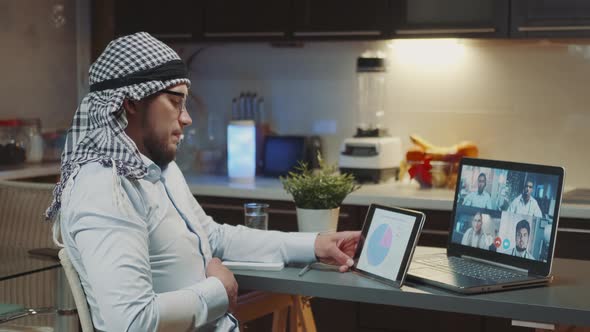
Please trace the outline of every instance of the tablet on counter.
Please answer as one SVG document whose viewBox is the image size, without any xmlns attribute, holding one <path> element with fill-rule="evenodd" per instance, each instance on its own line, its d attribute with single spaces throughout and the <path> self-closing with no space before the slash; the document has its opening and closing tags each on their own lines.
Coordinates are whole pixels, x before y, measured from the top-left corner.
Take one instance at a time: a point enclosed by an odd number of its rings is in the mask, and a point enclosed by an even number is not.
<svg viewBox="0 0 590 332">
<path fill-rule="evenodd" d="M 369 208 L 363 226 L 360 239 L 354 257 L 353 271 L 362 275 L 398 288 L 402 286 L 416 245 L 426 217 L 422 212 L 394 207 L 372 204 Z"/>
</svg>

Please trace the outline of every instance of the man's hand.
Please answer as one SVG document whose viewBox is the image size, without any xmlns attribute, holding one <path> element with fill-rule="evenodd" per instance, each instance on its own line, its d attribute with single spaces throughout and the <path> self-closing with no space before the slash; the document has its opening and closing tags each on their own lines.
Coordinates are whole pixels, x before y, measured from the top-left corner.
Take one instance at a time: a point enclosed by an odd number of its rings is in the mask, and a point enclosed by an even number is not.
<svg viewBox="0 0 590 332">
<path fill-rule="evenodd" d="M 229 302 L 229 311 L 232 312 L 235 308 L 237 303 L 238 285 L 233 273 L 226 267 L 224 266 L 219 258 L 214 257 L 208 264 L 206 269 L 206 273 L 207 277 L 215 277 L 219 279 L 222 283 L 226 290 Z"/>
<path fill-rule="evenodd" d="M 346 272 L 354 263 L 352 258 L 354 254 L 361 235 L 361 231 L 347 231 L 343 232 L 320 234 L 317 236 L 314 244 L 315 254 L 322 263 L 334 265 L 340 265 L 339 270 L 342 272 Z"/>
</svg>

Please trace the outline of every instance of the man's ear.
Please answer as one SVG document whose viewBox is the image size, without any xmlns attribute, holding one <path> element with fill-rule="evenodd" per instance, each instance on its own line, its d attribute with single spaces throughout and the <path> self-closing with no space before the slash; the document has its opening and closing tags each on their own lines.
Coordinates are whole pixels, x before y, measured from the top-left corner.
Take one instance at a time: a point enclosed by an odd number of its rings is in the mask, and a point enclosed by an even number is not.
<svg viewBox="0 0 590 332">
<path fill-rule="evenodd" d="M 130 99 L 124 99 L 123 103 L 123 107 L 125 111 L 128 116 L 133 116 L 137 114 L 139 110 L 138 109 L 138 102 Z"/>
</svg>

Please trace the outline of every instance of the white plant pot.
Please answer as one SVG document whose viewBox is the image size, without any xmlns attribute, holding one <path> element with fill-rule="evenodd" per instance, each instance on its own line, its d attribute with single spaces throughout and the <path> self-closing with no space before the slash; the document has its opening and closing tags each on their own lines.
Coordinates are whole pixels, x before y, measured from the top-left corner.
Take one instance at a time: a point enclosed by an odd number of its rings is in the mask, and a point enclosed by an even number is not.
<svg viewBox="0 0 590 332">
<path fill-rule="evenodd" d="M 308 209 L 296 208 L 298 228 L 299 232 L 317 232 L 336 231 L 337 229 L 340 206 L 333 209 Z"/>
</svg>

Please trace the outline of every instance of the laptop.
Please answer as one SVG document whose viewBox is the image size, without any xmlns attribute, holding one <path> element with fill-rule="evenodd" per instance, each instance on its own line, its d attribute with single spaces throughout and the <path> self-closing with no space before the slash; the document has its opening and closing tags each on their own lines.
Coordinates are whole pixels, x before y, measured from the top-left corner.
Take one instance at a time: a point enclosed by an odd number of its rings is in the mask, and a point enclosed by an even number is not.
<svg viewBox="0 0 590 332">
<path fill-rule="evenodd" d="M 461 293 L 480 293 L 548 284 L 552 279 L 551 270 L 555 245 L 564 177 L 564 169 L 559 167 L 480 159 L 465 158 L 460 162 L 454 201 L 451 225 L 446 253 L 415 256 L 411 264 L 408 278 Z"/>
</svg>

